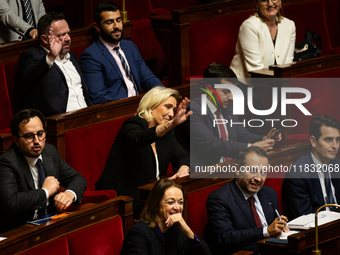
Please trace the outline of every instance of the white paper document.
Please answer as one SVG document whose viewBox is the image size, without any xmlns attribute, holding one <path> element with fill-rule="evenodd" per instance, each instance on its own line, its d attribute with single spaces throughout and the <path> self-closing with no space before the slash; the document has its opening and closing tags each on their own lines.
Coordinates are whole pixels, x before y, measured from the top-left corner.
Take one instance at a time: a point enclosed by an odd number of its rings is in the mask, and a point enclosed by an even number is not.
<svg viewBox="0 0 340 255">
<path fill-rule="evenodd" d="M 290 230 L 290 231 L 286 233 L 287 232 L 283 232 L 280 237 L 279 239 L 286 240 L 288 237 L 289 236 L 300 232 L 298 231 Z"/>
<path fill-rule="evenodd" d="M 301 216 L 289 222 L 288 223 L 288 227 L 292 229 L 309 229 L 315 227 L 315 215 L 316 214 L 312 213 L 310 214 Z M 332 211 L 322 211 L 318 213 L 318 226 L 334 221 L 340 219 L 340 213 Z"/>
</svg>

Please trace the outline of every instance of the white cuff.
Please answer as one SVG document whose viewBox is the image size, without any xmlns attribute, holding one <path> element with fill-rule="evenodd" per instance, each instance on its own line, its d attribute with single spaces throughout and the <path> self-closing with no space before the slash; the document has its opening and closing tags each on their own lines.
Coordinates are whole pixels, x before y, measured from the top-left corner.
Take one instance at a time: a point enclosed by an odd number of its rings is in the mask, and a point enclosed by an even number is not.
<svg viewBox="0 0 340 255">
<path fill-rule="evenodd" d="M 263 233 L 264 237 L 269 237 L 269 235 L 267 231 L 267 226 L 263 227 Z"/>
<path fill-rule="evenodd" d="M 51 62 L 48 58 L 48 53 L 46 56 L 46 62 L 51 69 L 53 67 L 53 63 L 55 62 Z"/>
</svg>

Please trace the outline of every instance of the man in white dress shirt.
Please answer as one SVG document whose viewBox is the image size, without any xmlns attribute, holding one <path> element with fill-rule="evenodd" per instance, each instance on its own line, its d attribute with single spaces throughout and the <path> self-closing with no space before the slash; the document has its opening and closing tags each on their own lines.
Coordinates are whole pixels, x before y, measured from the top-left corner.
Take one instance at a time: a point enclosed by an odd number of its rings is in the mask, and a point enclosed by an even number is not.
<svg viewBox="0 0 340 255">
<path fill-rule="evenodd" d="M 33 108 L 40 110 L 45 116 L 49 116 L 61 113 L 80 109 L 92 105 L 89 95 L 85 79 L 80 68 L 79 62 L 75 54 L 70 51 L 71 42 L 70 29 L 63 15 L 59 13 L 52 12 L 43 16 L 38 23 L 38 35 L 40 45 L 31 48 L 21 55 L 18 64 L 18 72 L 16 82 L 16 93 L 20 100 L 20 109 Z"/>
</svg>

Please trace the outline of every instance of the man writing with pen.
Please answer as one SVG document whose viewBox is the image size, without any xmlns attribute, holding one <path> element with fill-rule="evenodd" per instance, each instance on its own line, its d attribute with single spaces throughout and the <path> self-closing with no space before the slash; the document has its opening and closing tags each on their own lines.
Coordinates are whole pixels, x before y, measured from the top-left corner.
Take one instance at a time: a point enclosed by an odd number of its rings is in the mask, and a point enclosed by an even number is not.
<svg viewBox="0 0 340 255">
<path fill-rule="evenodd" d="M 214 254 L 231 254 L 241 250 L 246 250 L 253 251 L 255 255 L 260 253 L 256 242 L 267 237 L 279 237 L 284 232 L 288 232 L 287 221 L 287 217 L 278 214 L 278 199 L 276 193 L 272 188 L 263 186 L 267 176 L 266 169 L 268 166 L 268 159 L 264 150 L 256 146 L 252 146 L 240 151 L 236 159 L 236 165 L 237 169 L 234 180 L 227 183 L 220 188 L 212 192 L 207 199 L 207 213 L 209 222 L 208 227 L 211 235 L 209 235 L 211 246 L 215 248 Z"/>
</svg>

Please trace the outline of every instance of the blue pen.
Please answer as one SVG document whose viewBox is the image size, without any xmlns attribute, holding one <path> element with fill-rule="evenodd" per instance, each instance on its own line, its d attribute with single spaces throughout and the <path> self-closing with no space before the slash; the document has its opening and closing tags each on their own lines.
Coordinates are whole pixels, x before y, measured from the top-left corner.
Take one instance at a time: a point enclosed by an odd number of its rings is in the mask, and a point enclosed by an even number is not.
<svg viewBox="0 0 340 255">
<path fill-rule="evenodd" d="M 281 219 L 281 217 L 278 211 L 277 210 L 276 208 L 275 211 L 279 219 L 280 221 Z"/>
</svg>

